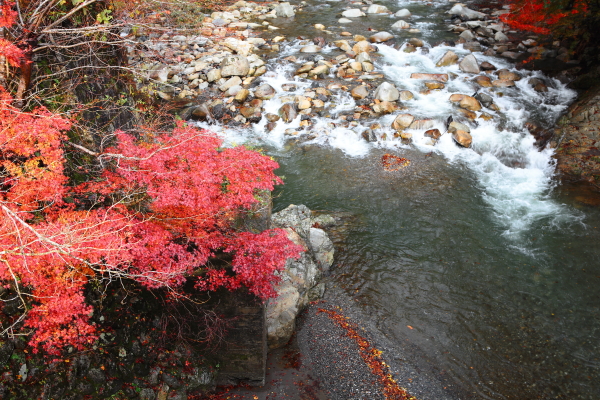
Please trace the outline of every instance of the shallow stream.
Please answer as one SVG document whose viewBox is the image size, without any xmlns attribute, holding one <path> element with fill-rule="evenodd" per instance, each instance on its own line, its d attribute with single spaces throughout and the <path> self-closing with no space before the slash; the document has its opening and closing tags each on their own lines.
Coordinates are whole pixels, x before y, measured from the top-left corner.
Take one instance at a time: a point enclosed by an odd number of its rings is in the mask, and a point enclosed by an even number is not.
<svg viewBox="0 0 600 400">
<path fill-rule="evenodd" d="M 390 115 L 379 118 L 378 142 L 368 143 L 360 134 L 375 121 L 360 119 L 355 126 L 339 119 L 339 112 L 355 110 L 355 100 L 340 90 L 330 115 L 318 118 L 312 128 L 290 135 L 299 126 L 300 118 L 266 133 L 264 118 L 252 131 L 226 130 L 221 133 L 232 141 L 262 145 L 279 161 L 286 184 L 277 191 L 275 210 L 294 204 L 306 204 L 310 209 L 349 212 L 357 218 L 337 254 L 331 278 L 346 289 L 377 322 L 379 328 L 399 344 L 410 339 L 473 399 L 599 399 L 600 391 L 600 209 L 584 205 L 568 188 L 556 187 L 551 150 L 538 151 L 523 124 L 530 119 L 550 127 L 576 95 L 559 82 L 535 72 L 519 72 L 527 77 L 541 77 L 548 83 L 549 93 L 536 93 L 523 78 L 513 89 L 481 90 L 492 96 L 500 111 L 488 111 L 494 118 L 472 127 L 473 145 L 470 149 L 458 147 L 447 133 L 434 146 L 421 130 L 412 130 L 412 144 L 393 138 Z M 394 12 L 405 7 L 414 14 L 407 21 L 421 33 L 391 32 L 388 27 L 398 19 L 386 15 L 357 18 L 353 23 L 341 26 L 337 21 L 347 2 L 313 0 L 293 19 L 271 20 L 287 38 L 323 36 L 330 41 L 339 40 L 341 30 L 369 36 L 369 28 L 396 33 L 395 45 L 380 44 L 375 70 L 385 74 L 386 80 L 415 94 L 404 112 L 434 120 L 434 127 L 445 131 L 444 120 L 457 112 L 448 99 L 451 93 L 471 94 L 477 89 L 456 66 L 436 68 L 434 63 L 450 48 L 461 56 L 470 53 L 459 46 L 436 45 L 446 40 L 456 40 L 456 34 L 447 32 L 449 2 L 378 1 Z M 307 57 L 298 52 L 304 43 L 299 39 L 282 43 L 280 56 L 272 61 L 262 81 L 271 84 L 282 97 L 302 93 L 308 88 L 329 83 L 292 78 L 295 65 L 281 61 L 287 56 Z M 458 77 L 448 82 L 445 89 L 421 95 L 421 82 L 409 79 L 412 72 L 455 73 Z M 386 152 L 411 160 L 410 165 L 397 171 L 384 171 L 380 159 Z M 414 36 L 424 40 L 427 51 L 403 52 L 402 42 Z M 515 69 L 509 61 L 474 53 L 479 62 L 487 61 L 500 68 Z M 330 59 L 344 53 L 329 45 L 318 55 Z M 276 98 L 265 104 L 266 112 L 276 113 L 282 103 Z M 332 35 L 315 30 L 314 23 L 324 24 Z M 283 92 L 282 84 L 297 84 L 296 91 Z M 346 82 L 352 88 L 357 82 Z"/>
</svg>

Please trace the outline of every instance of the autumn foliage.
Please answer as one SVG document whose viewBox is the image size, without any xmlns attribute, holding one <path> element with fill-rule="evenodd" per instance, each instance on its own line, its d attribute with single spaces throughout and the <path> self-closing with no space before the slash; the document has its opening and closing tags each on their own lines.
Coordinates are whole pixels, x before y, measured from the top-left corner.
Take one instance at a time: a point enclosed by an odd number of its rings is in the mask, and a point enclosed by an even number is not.
<svg viewBox="0 0 600 400">
<path fill-rule="evenodd" d="M 244 287 L 262 299 L 276 295 L 273 287 L 288 258 L 298 256 L 301 249 L 290 241 L 281 228 L 251 233 L 240 228 L 249 211 L 260 207 L 260 195 L 282 182 L 273 172 L 279 165 L 269 157 L 243 147 L 224 148 L 221 140 L 212 133 L 179 123 L 172 131 L 160 133 L 148 131 L 136 137 L 124 132 L 116 132 L 112 147 L 97 152 L 68 141 L 71 121 L 42 108 L 24 111 L 14 106 L 14 98 L 0 85 L 0 301 L 0 335 L 28 335 L 35 352 L 42 349 L 51 354 L 58 354 L 68 345 L 80 349 L 96 341 L 95 327 L 91 320 L 94 310 L 86 301 L 85 292 L 119 279 L 135 280 L 149 289 L 167 289 L 173 299 L 183 295 L 179 289 L 190 280 L 197 290 L 236 289 Z M 67 163 L 67 145 L 70 152 L 81 151 L 90 161 L 89 169 L 82 165 L 77 182 L 66 172 L 74 169 Z M 0 54 L 11 66 L 23 62 L 21 50 L 7 40 L 0 39 Z M 0 27 L 10 26 L 16 17 L 9 3 L 3 2 Z M 4 306 L 17 302 L 19 312 L 3 313 Z"/>
<path fill-rule="evenodd" d="M 597 4 L 592 0 L 514 0 L 508 2 L 511 6 L 511 12 L 500 17 L 502 21 L 506 23 L 512 28 L 546 35 L 551 34 L 555 34 L 560 37 L 572 37 L 582 33 L 582 29 L 586 29 L 586 26 L 597 17 Z"/>
</svg>

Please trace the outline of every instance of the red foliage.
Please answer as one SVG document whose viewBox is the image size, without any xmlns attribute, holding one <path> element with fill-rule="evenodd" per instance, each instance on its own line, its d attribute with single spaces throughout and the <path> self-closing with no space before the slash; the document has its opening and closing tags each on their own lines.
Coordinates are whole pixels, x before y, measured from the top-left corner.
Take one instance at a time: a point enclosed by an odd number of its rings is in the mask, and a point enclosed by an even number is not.
<svg viewBox="0 0 600 400">
<path fill-rule="evenodd" d="M 581 18 L 589 11 L 589 0 L 575 0 L 573 4 L 568 9 L 559 1 L 535 0 L 515 0 L 510 2 L 512 3 L 511 12 L 507 14 L 502 15 L 500 19 L 514 29 L 529 31 L 540 34 L 547 34 L 554 33 L 559 26 L 573 23 L 573 19 Z"/>
<path fill-rule="evenodd" d="M 90 322 L 91 307 L 85 303 L 83 288 L 92 279 L 133 278 L 150 288 L 168 287 L 174 290 L 192 275 L 198 275 L 196 287 L 202 290 L 213 290 L 223 286 L 233 291 L 243 285 L 263 299 L 274 296 L 275 272 L 283 268 L 287 258 L 297 256 L 301 250 L 288 239 L 283 230 L 278 229 L 257 233 L 239 231 L 235 227 L 248 208 L 258 203 L 257 191 L 271 190 L 280 180 L 272 171 L 279 166 L 270 158 L 242 147 L 221 148 L 223 142 L 213 134 L 180 124 L 171 134 L 157 135 L 148 141 L 138 142 L 131 136 L 122 132 L 117 133 L 117 145 L 100 156 L 109 167 L 100 180 L 75 187 L 67 186 L 68 179 L 65 175 L 64 132 L 70 128 L 70 122 L 41 108 L 27 114 L 11 106 L 12 99 L 0 87 L 0 240 L 0 283 L 17 292 L 26 308 L 24 327 L 35 330 L 30 343 L 36 350 L 42 346 L 49 354 L 58 354 L 66 344 L 81 348 L 95 340 L 94 327 Z M 232 253 L 233 259 L 230 267 L 213 266 L 207 261 L 218 252 Z M 3 329 L 16 321 L 2 321 Z M 90 205 L 89 198 L 99 199 Z"/>
</svg>

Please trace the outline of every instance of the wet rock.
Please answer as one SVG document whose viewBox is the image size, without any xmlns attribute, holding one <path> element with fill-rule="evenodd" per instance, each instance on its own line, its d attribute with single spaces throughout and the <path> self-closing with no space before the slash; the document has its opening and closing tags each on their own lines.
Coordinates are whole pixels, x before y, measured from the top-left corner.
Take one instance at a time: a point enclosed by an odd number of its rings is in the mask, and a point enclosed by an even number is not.
<svg viewBox="0 0 600 400">
<path fill-rule="evenodd" d="M 409 127 L 413 122 L 415 118 L 413 115 L 409 114 L 401 114 L 396 117 L 392 123 L 392 128 L 396 130 L 397 131 L 401 131 Z"/>
<path fill-rule="evenodd" d="M 422 47 L 424 46 L 424 42 L 420 39 L 416 38 L 412 38 L 408 40 L 408 43 L 414 46 L 415 47 Z"/>
<path fill-rule="evenodd" d="M 394 38 L 394 35 L 390 34 L 390 33 L 382 31 L 370 36 L 369 40 L 373 43 L 379 43 L 388 41 Z"/>
<path fill-rule="evenodd" d="M 500 87 L 502 88 L 515 86 L 515 84 L 513 80 L 503 79 L 500 79 L 492 81 L 492 85 L 495 87 Z"/>
<path fill-rule="evenodd" d="M 463 44 L 463 48 L 472 52 L 478 52 L 482 51 L 482 47 L 480 43 L 476 41 L 470 41 Z"/>
<path fill-rule="evenodd" d="M 377 114 L 388 114 L 392 113 L 396 110 L 396 106 L 393 102 L 387 101 L 381 101 L 380 103 L 376 103 L 373 107 L 373 111 Z"/>
<path fill-rule="evenodd" d="M 394 85 L 387 82 L 382 82 L 376 90 L 374 94 L 374 98 L 381 101 L 395 101 L 399 99 L 399 92 Z"/>
<path fill-rule="evenodd" d="M 268 121 L 271 122 L 275 122 L 279 120 L 281 118 L 278 115 L 270 113 L 267 113 L 265 116 Z"/>
<path fill-rule="evenodd" d="M 321 51 L 322 49 L 322 48 L 316 45 L 309 45 L 302 47 L 300 50 L 300 52 L 305 53 L 317 53 Z"/>
<path fill-rule="evenodd" d="M 265 83 L 255 89 L 254 94 L 254 95 L 257 99 L 266 100 L 271 99 L 276 93 L 275 89 L 270 85 Z"/>
<path fill-rule="evenodd" d="M 476 36 L 473 32 L 469 30 L 465 30 L 458 36 L 468 42 L 471 41 L 475 40 Z"/>
<path fill-rule="evenodd" d="M 403 52 L 407 53 L 411 53 L 416 52 L 416 48 L 412 45 L 410 44 L 406 44 L 404 47 Z"/>
<path fill-rule="evenodd" d="M 377 140 L 377 138 L 375 134 L 372 129 L 367 129 L 361 134 L 364 139 L 368 142 L 376 142 Z"/>
<path fill-rule="evenodd" d="M 322 64 L 324 65 L 320 65 L 309 71 L 308 76 L 311 77 L 315 77 L 319 76 L 326 75 L 329 73 L 329 66 Z"/>
<path fill-rule="evenodd" d="M 247 57 L 240 55 L 234 55 L 225 57 L 221 63 L 221 77 L 240 76 L 246 76 L 250 69 L 249 63 Z"/>
<path fill-rule="evenodd" d="M 295 16 L 295 13 L 292 6 L 288 2 L 284 2 L 282 3 L 281 3 L 275 7 L 275 12 L 278 18 L 279 17 L 289 18 Z"/>
<path fill-rule="evenodd" d="M 368 14 L 384 14 L 389 12 L 388 8 L 387 7 L 382 5 L 373 4 L 369 6 L 366 12 Z"/>
<path fill-rule="evenodd" d="M 320 30 L 325 30 L 325 26 L 322 24 L 316 24 L 314 25 L 315 29 Z"/>
<path fill-rule="evenodd" d="M 296 96 L 295 101 L 296 105 L 299 110 L 303 110 L 311 108 L 311 102 L 309 98 L 305 96 Z"/>
<path fill-rule="evenodd" d="M 286 103 L 279 109 L 278 114 L 284 122 L 289 123 L 294 120 L 297 116 L 297 111 L 294 104 L 290 103 Z"/>
<path fill-rule="evenodd" d="M 295 71 L 294 75 L 300 75 L 308 72 L 313 69 L 314 65 L 314 62 L 309 62 L 302 65 L 302 66 Z"/>
<path fill-rule="evenodd" d="M 242 79 L 238 76 L 234 76 L 228 80 L 220 86 L 219 85 L 219 90 L 223 91 L 224 92 L 235 86 L 243 84 L 242 83 Z"/>
<path fill-rule="evenodd" d="M 463 131 L 470 133 L 470 128 L 466 125 L 456 121 L 452 121 L 448 126 L 448 132 L 453 133 L 460 130 Z"/>
<path fill-rule="evenodd" d="M 414 97 L 413 93 L 407 90 L 404 90 L 400 91 L 400 97 L 399 97 L 401 101 L 405 101 L 412 100 Z"/>
<path fill-rule="evenodd" d="M 411 17 L 412 14 L 411 13 L 408 9 L 401 9 L 394 14 L 395 17 L 400 18 L 407 18 Z"/>
<path fill-rule="evenodd" d="M 417 120 L 415 119 L 408 128 L 411 129 L 420 130 L 425 129 L 427 130 L 433 128 L 435 122 L 431 119 L 421 119 Z"/>
<path fill-rule="evenodd" d="M 510 71 L 506 69 L 502 69 L 495 72 L 500 80 L 508 80 L 517 81 L 521 80 L 521 76 L 518 73 Z"/>
<path fill-rule="evenodd" d="M 235 96 L 234 100 L 238 102 L 243 102 L 246 100 L 250 93 L 249 90 L 245 89 L 241 89 L 240 92 L 239 90 Z"/>
<path fill-rule="evenodd" d="M 349 44 L 347 40 L 337 40 L 339 41 L 334 41 L 333 44 L 341 50 L 347 52 L 348 52 L 352 51 L 352 47 Z"/>
<path fill-rule="evenodd" d="M 544 82 L 541 79 L 537 78 L 531 78 L 527 81 L 532 87 L 533 85 L 534 90 L 538 92 L 548 92 L 548 88 Z"/>
<path fill-rule="evenodd" d="M 358 100 L 366 98 L 369 94 L 367 89 L 365 85 L 361 85 L 356 87 L 351 90 L 351 95 L 353 98 Z"/>
<path fill-rule="evenodd" d="M 488 107 L 493 103 L 493 99 L 492 96 L 489 95 L 484 93 L 478 93 L 474 96 L 484 107 Z"/>
<path fill-rule="evenodd" d="M 370 62 L 372 61 L 369 55 L 370 54 L 366 52 L 362 52 L 358 54 L 357 54 L 355 58 L 356 61 L 361 63 L 366 62 Z"/>
<path fill-rule="evenodd" d="M 521 56 L 521 54 L 516 52 L 510 51 L 506 51 L 501 54 L 502 56 L 503 57 L 515 60 L 519 59 Z"/>
<path fill-rule="evenodd" d="M 359 9 L 350 9 L 343 12 L 342 11 L 342 16 L 346 18 L 355 18 L 365 16 L 366 14 Z"/>
<path fill-rule="evenodd" d="M 314 38 L 313 39 L 313 43 L 318 46 L 322 47 L 326 46 L 327 42 L 325 38 L 321 37 L 316 37 Z"/>
<path fill-rule="evenodd" d="M 451 134 L 455 142 L 457 143 L 461 146 L 467 148 L 471 147 L 472 143 L 472 136 L 468 132 L 461 130 L 457 130 Z"/>
<path fill-rule="evenodd" d="M 496 32 L 494 36 L 494 40 L 501 43 L 504 42 L 508 42 L 509 40 L 509 38 L 503 33 L 499 31 L 500 32 Z"/>
<path fill-rule="evenodd" d="M 403 20 L 400 20 L 396 22 L 391 26 L 391 29 L 396 30 L 410 29 L 410 24 Z"/>
<path fill-rule="evenodd" d="M 480 64 L 480 68 L 485 71 L 489 71 L 496 70 L 496 67 L 492 64 L 486 61 L 485 61 Z"/>
<path fill-rule="evenodd" d="M 212 116 L 211 112 L 208 107 L 205 103 L 203 103 L 193 108 L 191 112 L 191 116 L 195 119 L 203 121 L 206 120 L 212 120 Z"/>
<path fill-rule="evenodd" d="M 358 41 L 353 47 L 352 50 L 357 54 L 363 52 L 367 52 L 367 53 L 376 51 L 376 50 L 373 45 L 371 45 L 368 41 L 364 40 L 360 40 L 362 41 Z"/>
<path fill-rule="evenodd" d="M 425 137 L 429 137 L 435 140 L 438 140 L 441 136 L 442 135 L 439 129 L 432 129 L 425 131 L 424 135 Z"/>
<path fill-rule="evenodd" d="M 458 60 L 458 56 L 454 52 L 450 50 L 445 53 L 442 57 L 436 64 L 437 67 L 440 67 L 452 65 L 456 64 Z"/>
<path fill-rule="evenodd" d="M 353 23 L 353 21 L 347 18 L 340 18 L 338 21 L 338 23 L 343 24 Z"/>
<path fill-rule="evenodd" d="M 418 73 L 412 73 L 410 77 L 411 79 L 430 80 L 442 82 L 447 82 L 448 80 L 448 74 L 440 74 Z"/>
<path fill-rule="evenodd" d="M 265 128 L 267 132 L 271 132 L 277 126 L 276 122 L 268 122 L 265 127 Z"/>
<path fill-rule="evenodd" d="M 492 83 L 491 79 L 487 76 L 481 75 L 474 77 L 473 80 L 474 82 L 483 87 L 492 87 Z"/>
<path fill-rule="evenodd" d="M 476 74 L 480 72 L 480 69 L 477 60 L 474 55 L 470 54 L 466 56 L 465 56 L 461 62 L 459 63 L 459 67 L 463 72 Z"/>
<path fill-rule="evenodd" d="M 457 15 L 466 20 L 482 20 L 486 18 L 486 14 L 472 10 L 468 8 L 461 4 L 456 4 L 446 13 L 453 15 Z"/>
<path fill-rule="evenodd" d="M 322 272 L 327 272 L 333 263 L 334 259 L 334 247 L 332 242 L 326 233 L 321 229 L 311 227 L 309 232 L 310 234 L 308 243 L 315 257 L 316 262 Z"/>
<path fill-rule="evenodd" d="M 425 82 L 426 89 L 435 90 L 443 89 L 445 86 L 445 84 L 441 82 Z"/>
</svg>

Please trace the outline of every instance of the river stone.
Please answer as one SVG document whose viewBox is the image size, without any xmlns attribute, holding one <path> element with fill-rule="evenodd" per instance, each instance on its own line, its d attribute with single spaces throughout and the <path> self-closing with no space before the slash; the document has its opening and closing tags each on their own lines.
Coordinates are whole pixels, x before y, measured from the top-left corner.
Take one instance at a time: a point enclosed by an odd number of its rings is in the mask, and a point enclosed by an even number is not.
<svg viewBox="0 0 600 400">
<path fill-rule="evenodd" d="M 352 51 L 352 47 L 349 44 L 347 40 L 337 40 L 339 41 L 334 41 L 333 44 L 341 50 L 345 52 L 347 52 Z"/>
<path fill-rule="evenodd" d="M 375 113 L 380 114 L 388 114 L 393 113 L 396 109 L 397 108 L 395 104 L 389 101 L 381 101 L 381 102 L 374 104 L 372 108 Z"/>
<path fill-rule="evenodd" d="M 249 90 L 245 89 L 241 89 L 235 96 L 234 100 L 238 102 L 243 102 L 246 100 L 250 93 Z"/>
<path fill-rule="evenodd" d="M 224 92 L 228 90 L 232 87 L 243 84 L 242 83 L 242 79 L 238 76 L 233 76 L 219 87 L 220 91 Z"/>
<path fill-rule="evenodd" d="M 328 66 L 323 64 L 324 65 L 319 65 L 310 71 L 309 70 L 308 76 L 310 77 L 314 77 L 322 75 L 325 75 L 329 73 L 329 68 Z"/>
<path fill-rule="evenodd" d="M 457 15 L 464 19 L 471 20 L 482 20 L 486 18 L 486 14 L 472 10 L 468 8 L 461 4 L 456 4 L 446 13 L 453 15 Z"/>
<path fill-rule="evenodd" d="M 431 119 L 421 119 L 419 120 L 414 120 L 409 127 L 409 129 L 421 130 L 424 129 L 429 129 L 433 128 L 435 122 Z"/>
<path fill-rule="evenodd" d="M 270 85 L 266 83 L 264 83 L 255 89 L 254 94 L 255 97 L 259 99 L 266 100 L 270 99 L 274 96 L 276 92 L 274 88 Z"/>
<path fill-rule="evenodd" d="M 401 9 L 394 14 L 395 17 L 400 18 L 407 18 L 411 17 L 412 14 L 411 13 L 408 9 Z"/>
<path fill-rule="evenodd" d="M 370 62 L 372 61 L 371 58 L 367 52 L 362 52 L 358 54 L 357 54 L 355 58 L 356 61 L 359 62 L 363 63 L 364 62 Z"/>
<path fill-rule="evenodd" d="M 485 61 L 480 64 L 480 68 L 485 71 L 497 70 L 496 69 L 496 67 L 492 64 L 486 61 Z"/>
<path fill-rule="evenodd" d="M 350 67 L 354 70 L 360 72 L 362 71 L 362 64 L 359 62 L 355 61 L 350 63 Z"/>
<path fill-rule="evenodd" d="M 375 43 L 385 42 L 389 40 L 394 38 L 394 35 L 384 31 L 381 31 L 369 37 L 370 42 Z"/>
<path fill-rule="evenodd" d="M 221 77 L 240 76 L 246 76 L 250 69 L 249 63 L 247 57 L 240 55 L 232 55 L 224 58 L 221 64 Z"/>
<path fill-rule="evenodd" d="M 366 14 L 359 9 L 350 9 L 343 12 L 342 11 L 342 16 L 346 18 L 355 18 L 365 16 Z"/>
<path fill-rule="evenodd" d="M 254 45 L 248 42 L 231 37 L 225 39 L 222 43 L 223 45 L 232 50 L 236 53 L 243 56 L 247 57 L 251 53 L 254 48 Z"/>
<path fill-rule="evenodd" d="M 309 98 L 305 96 L 296 96 L 295 98 L 295 102 L 299 110 L 303 110 L 311 108 L 311 102 Z"/>
<path fill-rule="evenodd" d="M 480 111 L 482 107 L 481 106 L 481 105 L 477 99 L 471 96 L 465 96 L 459 101 L 459 106 L 464 109 L 471 111 Z"/>
<path fill-rule="evenodd" d="M 228 89 L 226 94 L 229 96 L 234 96 L 234 97 L 243 89 L 241 85 L 236 85 L 234 86 L 233 86 Z"/>
<path fill-rule="evenodd" d="M 429 137 L 435 140 L 438 140 L 441 136 L 442 135 L 439 129 L 429 129 L 431 130 L 427 130 L 424 134 L 425 137 Z"/>
<path fill-rule="evenodd" d="M 496 80 L 492 81 L 492 85 L 495 87 L 510 87 L 515 86 L 515 84 L 513 80 L 501 79 Z"/>
<path fill-rule="evenodd" d="M 440 74 L 418 73 L 412 73 L 410 77 L 411 79 L 432 80 L 442 82 L 447 82 L 448 80 L 448 74 Z"/>
<path fill-rule="evenodd" d="M 474 82 L 483 87 L 492 87 L 492 83 L 490 78 L 487 76 L 481 75 L 479 75 L 474 78 L 473 77 L 473 82 Z"/>
<path fill-rule="evenodd" d="M 474 97 L 485 107 L 489 107 L 493 102 L 493 97 L 487 94 L 483 93 L 477 93 Z"/>
<path fill-rule="evenodd" d="M 508 80 L 517 81 L 521 80 L 521 76 L 518 73 L 510 71 L 506 69 L 502 69 L 495 72 L 500 80 Z"/>
<path fill-rule="evenodd" d="M 294 75 L 298 75 L 309 72 L 309 71 L 313 69 L 314 65 L 314 62 L 309 62 L 304 64 L 295 71 Z"/>
<path fill-rule="evenodd" d="M 534 90 L 538 92 L 548 92 L 548 88 L 547 86 L 541 79 L 537 78 L 531 78 L 527 81 L 532 87 L 533 85 Z"/>
<path fill-rule="evenodd" d="M 494 36 L 494 40 L 497 42 L 508 42 L 509 40 L 509 38 L 502 32 L 498 31 Z"/>
<path fill-rule="evenodd" d="M 465 30 L 458 36 L 461 38 L 468 42 L 468 41 L 472 41 L 476 38 L 475 34 L 471 31 L 469 30 Z"/>
<path fill-rule="evenodd" d="M 343 24 L 353 23 L 353 21 L 347 18 L 340 18 L 338 21 L 338 23 Z"/>
<path fill-rule="evenodd" d="M 482 51 L 482 47 L 480 43 L 476 41 L 470 41 L 463 44 L 463 48 L 472 52 L 478 52 Z"/>
<path fill-rule="evenodd" d="M 416 38 L 412 38 L 408 40 L 408 43 L 414 46 L 415 47 L 422 47 L 424 46 L 424 42 L 420 39 Z"/>
<path fill-rule="evenodd" d="M 275 12 L 277 16 L 278 17 L 282 17 L 287 18 L 296 16 L 295 15 L 295 13 L 292 6 L 291 6 L 289 2 L 284 2 L 282 3 L 278 3 L 280 4 L 275 7 Z"/>
<path fill-rule="evenodd" d="M 374 94 L 374 98 L 381 101 L 395 101 L 399 99 L 399 92 L 394 85 L 387 82 L 382 82 L 376 90 Z"/>
<path fill-rule="evenodd" d="M 368 14 L 381 14 L 388 13 L 389 11 L 387 7 L 382 5 L 373 4 L 371 5 L 370 5 L 366 12 Z"/>
<path fill-rule="evenodd" d="M 458 130 L 454 132 L 453 131 L 452 136 L 456 143 L 457 143 L 461 146 L 467 148 L 471 147 L 472 141 L 472 136 L 467 132 L 462 130 Z"/>
<path fill-rule="evenodd" d="M 207 81 L 209 82 L 213 82 L 218 80 L 221 79 L 221 71 L 218 69 L 213 69 L 207 72 Z"/>
<path fill-rule="evenodd" d="M 399 97 L 401 101 L 405 101 L 412 100 L 414 97 L 413 93 L 407 90 L 403 90 L 399 92 L 400 97 Z"/>
<path fill-rule="evenodd" d="M 363 52 L 374 52 L 376 49 L 369 42 L 365 40 L 360 40 L 362 41 L 359 41 L 353 46 L 352 51 L 357 54 Z"/>
<path fill-rule="evenodd" d="M 411 125 L 415 118 L 413 115 L 409 114 L 401 114 L 396 117 L 392 123 L 392 128 L 399 132 L 407 128 Z"/>
<path fill-rule="evenodd" d="M 452 121 L 448 126 L 448 132 L 453 133 L 459 130 L 464 131 L 470 133 L 470 129 L 467 125 L 460 123 L 456 121 Z"/>
<path fill-rule="evenodd" d="M 365 85 L 360 85 L 352 89 L 350 93 L 353 98 L 359 100 L 367 97 L 369 93 Z"/>
<path fill-rule="evenodd" d="M 297 116 L 297 112 L 295 107 L 294 104 L 290 103 L 286 103 L 279 109 L 278 114 L 284 122 L 289 123 L 294 120 Z"/>
<path fill-rule="evenodd" d="M 391 26 L 391 29 L 396 30 L 401 30 L 410 28 L 410 24 L 403 20 L 400 20 L 396 22 Z"/>
<path fill-rule="evenodd" d="M 366 62 L 362 62 L 362 67 L 363 71 L 367 72 L 371 72 L 375 70 L 374 65 L 370 62 L 364 61 Z"/>
<path fill-rule="evenodd" d="M 436 64 L 436 67 L 440 67 L 453 65 L 457 63 L 458 59 L 458 57 L 454 51 L 448 50 Z"/>
<path fill-rule="evenodd" d="M 427 89 L 433 90 L 437 90 L 445 88 L 445 84 L 441 82 L 437 82 L 433 81 L 435 82 L 425 82 L 425 85 Z"/>
<path fill-rule="evenodd" d="M 461 62 L 459 63 L 459 67 L 463 72 L 468 73 L 477 74 L 481 71 L 480 70 L 477 60 L 474 55 L 470 54 L 466 56 L 465 56 Z"/>
<path fill-rule="evenodd" d="M 322 48 L 316 45 L 309 45 L 302 47 L 300 50 L 300 52 L 305 53 L 317 53 L 321 51 L 322 49 Z"/>
<path fill-rule="evenodd" d="M 308 243 L 315 257 L 316 262 L 322 272 L 327 272 L 333 263 L 334 257 L 334 247 L 332 242 L 326 233 L 322 229 L 316 228 L 310 228 L 310 235 Z"/>
</svg>

